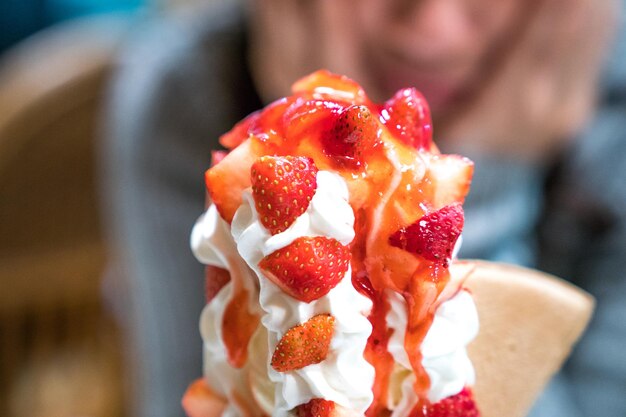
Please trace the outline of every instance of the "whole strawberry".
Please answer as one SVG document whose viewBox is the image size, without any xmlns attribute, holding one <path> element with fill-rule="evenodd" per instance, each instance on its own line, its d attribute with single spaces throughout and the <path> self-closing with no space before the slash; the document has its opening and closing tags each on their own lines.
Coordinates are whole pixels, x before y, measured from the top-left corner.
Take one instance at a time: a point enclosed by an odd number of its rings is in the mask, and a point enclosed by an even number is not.
<svg viewBox="0 0 626 417">
<path fill-rule="evenodd" d="M 436 211 L 430 213 L 424 216 L 409 226 L 401 229 L 390 236 L 389 241 L 390 245 L 400 248 L 429 260 L 445 266 L 449 264 L 455 244 L 462 231 L 464 223 L 464 213 L 461 205 L 457 203 L 443 207 Z"/>
<path fill-rule="evenodd" d="M 299 369 L 309 365 L 318 363 L 324 360 L 328 353 L 334 330 L 334 317 L 328 314 L 321 314 L 313 317 L 306 322 L 289 329 L 281 339 L 276 347 L 271 360 L 271 365 L 277 372 L 287 372 Z"/>
<path fill-rule="evenodd" d="M 254 162 L 251 168 L 251 185 L 256 208 L 261 222 L 273 235 L 284 231 L 301 215 L 306 211 L 317 187 L 316 177 L 318 170 L 311 158 L 291 156 L 263 156 Z"/>
<path fill-rule="evenodd" d="M 394 134 L 403 142 L 417 149 L 429 149 L 432 139 L 432 126 L 430 110 L 424 97 L 414 88 L 407 88 L 398 91 L 393 97 L 386 102 L 381 113 L 381 118 L 389 130 Z"/>
<path fill-rule="evenodd" d="M 325 154 L 330 156 L 341 166 L 345 166 L 351 168 L 356 168 L 362 165 L 364 157 L 380 144 L 379 135 L 379 124 L 366 106 L 362 105 L 353 105 L 344 109 L 336 116 L 331 128 L 322 136 L 322 145 Z"/>
<path fill-rule="evenodd" d="M 302 237 L 295 240 L 289 245 L 276 251 L 262 259 L 259 265 L 264 274 L 285 292 L 294 298 L 307 303 L 317 299 L 325 295 L 341 281 L 348 269 L 351 257 L 350 249 L 334 239 L 325 237 Z"/>
<path fill-rule="evenodd" d="M 471 392 L 467 387 L 458 394 L 444 399 L 436 403 L 427 406 L 423 414 L 415 415 L 410 417 L 479 417 L 480 414 Z"/>
</svg>

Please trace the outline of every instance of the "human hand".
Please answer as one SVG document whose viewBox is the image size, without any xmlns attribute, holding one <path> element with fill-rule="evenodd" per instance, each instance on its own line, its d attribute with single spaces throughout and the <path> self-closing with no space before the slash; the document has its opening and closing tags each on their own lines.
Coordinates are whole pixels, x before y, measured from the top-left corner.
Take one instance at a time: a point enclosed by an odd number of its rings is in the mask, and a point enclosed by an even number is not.
<svg viewBox="0 0 626 417">
<path fill-rule="evenodd" d="M 583 126 L 592 113 L 596 98 L 598 80 L 604 55 L 620 8 L 616 0 L 537 0 L 533 5 L 516 40 L 504 46 L 492 68 L 484 68 L 485 77 L 479 81 L 477 89 L 462 107 L 445 116 L 437 126 L 436 136 L 453 148 L 469 146 L 483 152 L 512 155 L 523 159 L 539 160 L 549 157 Z"/>
</svg>

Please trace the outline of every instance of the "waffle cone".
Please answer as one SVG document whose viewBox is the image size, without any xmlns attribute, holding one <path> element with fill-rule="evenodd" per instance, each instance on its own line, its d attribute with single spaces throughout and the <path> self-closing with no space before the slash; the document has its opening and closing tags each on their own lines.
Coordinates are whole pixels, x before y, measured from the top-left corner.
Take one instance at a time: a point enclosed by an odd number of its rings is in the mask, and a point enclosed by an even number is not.
<svg viewBox="0 0 626 417">
<path fill-rule="evenodd" d="M 469 347 L 469 354 L 476 369 L 476 382 L 474 393 L 483 417 L 524 417 L 553 374 L 557 372 L 587 325 L 595 302 L 590 295 L 563 280 L 537 271 L 509 265 L 477 261 L 459 261 L 451 268 L 454 279 L 467 278 L 464 284 L 474 295 L 480 321 L 480 330 L 476 339 Z"/>
</svg>

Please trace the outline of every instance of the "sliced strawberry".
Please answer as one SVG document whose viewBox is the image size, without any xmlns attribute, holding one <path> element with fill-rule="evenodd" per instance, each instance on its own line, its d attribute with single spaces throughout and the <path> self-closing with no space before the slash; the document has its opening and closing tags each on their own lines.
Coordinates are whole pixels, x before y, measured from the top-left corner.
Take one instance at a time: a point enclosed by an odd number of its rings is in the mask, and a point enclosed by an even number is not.
<svg viewBox="0 0 626 417">
<path fill-rule="evenodd" d="M 464 223 L 464 213 L 461 205 L 457 203 L 439 209 L 424 216 L 409 226 L 401 229 L 389 237 L 389 241 L 390 245 L 403 249 L 409 252 L 446 266 L 449 264 L 454 246 L 462 231 Z"/>
<path fill-rule="evenodd" d="M 331 417 L 335 408 L 335 402 L 322 399 L 311 399 L 308 403 L 300 405 L 296 408 L 296 417 Z"/>
<path fill-rule="evenodd" d="M 231 279 L 229 271 L 225 269 L 210 265 L 205 266 L 205 292 L 206 302 L 209 303 L 217 294 Z"/>
<path fill-rule="evenodd" d="M 353 168 L 358 167 L 362 165 L 364 155 L 372 152 L 374 148 L 380 144 L 379 136 L 380 132 L 379 125 L 367 107 L 362 105 L 353 105 L 344 109 L 337 115 L 331 128 L 322 137 L 322 145 L 325 153 L 331 157 L 342 166 L 347 166 Z"/>
<path fill-rule="evenodd" d="M 296 326 L 288 330 L 283 336 L 277 345 L 271 360 L 271 365 L 277 372 L 287 372 L 299 369 L 309 365 L 319 363 L 325 359 L 328 353 L 334 330 L 334 317 L 328 314 L 321 314 L 313 317 L 304 323 Z"/>
<path fill-rule="evenodd" d="M 221 397 L 212 391 L 204 379 L 196 379 L 187 389 L 182 400 L 182 406 L 188 417 L 220 417 L 226 406 L 226 401 Z"/>
<path fill-rule="evenodd" d="M 308 403 L 300 405 L 296 408 L 296 417 L 362 417 L 363 415 L 355 411 L 348 409 L 337 404 L 332 401 L 317 398 L 309 401 Z"/>
<path fill-rule="evenodd" d="M 470 389 L 465 388 L 458 394 L 444 399 L 436 403 L 427 406 L 423 412 L 419 413 L 415 417 L 419 416 L 428 417 L 479 417 L 480 413 L 474 400 Z"/>
<path fill-rule="evenodd" d="M 273 146 L 277 150 L 283 145 L 285 138 L 285 126 L 283 121 L 283 117 L 286 111 L 293 103 L 297 97 L 286 97 L 275 101 L 271 103 L 263 109 L 259 117 L 251 125 L 250 130 L 259 140 L 269 146 Z"/>
<path fill-rule="evenodd" d="M 298 95 L 310 94 L 315 98 L 336 100 L 356 104 L 365 104 L 369 101 L 363 89 L 359 84 L 347 77 L 334 74 L 326 70 L 319 70 L 295 82 L 292 86 L 292 93 Z"/>
<path fill-rule="evenodd" d="M 228 154 L 218 164 L 206 171 L 205 176 L 206 186 L 212 201 L 216 206 L 222 218 L 229 223 L 232 221 L 234 214 L 241 204 L 242 200 L 242 191 L 250 186 L 250 168 L 253 163 L 259 156 L 260 150 L 253 143 L 251 139 L 248 139 Z"/>
<path fill-rule="evenodd" d="M 317 187 L 316 175 L 318 170 L 311 158 L 288 156 L 283 157 L 271 156 L 262 156 L 251 166 L 251 185 L 256 208 L 261 222 L 273 235 L 285 230 L 301 215 L 306 211 Z"/>
<path fill-rule="evenodd" d="M 407 144 L 417 149 L 429 149 L 432 142 L 432 124 L 430 110 L 424 97 L 414 88 L 407 88 L 398 91 L 393 97 L 386 102 L 381 113 L 381 119 L 388 129 L 402 141 Z"/>
<path fill-rule="evenodd" d="M 333 101 L 299 98 L 287 109 L 284 115 L 285 133 L 287 140 L 291 143 L 301 140 L 303 135 L 307 135 L 324 130 L 328 124 L 335 120 L 335 116 L 345 107 Z"/>
<path fill-rule="evenodd" d="M 325 295 L 340 282 L 348 269 L 351 257 L 350 249 L 334 239 L 323 237 L 302 237 L 297 239 L 289 245 L 276 251 L 262 259 L 259 265 L 264 274 L 285 292 L 294 298 L 307 303 L 317 299 Z"/>
</svg>

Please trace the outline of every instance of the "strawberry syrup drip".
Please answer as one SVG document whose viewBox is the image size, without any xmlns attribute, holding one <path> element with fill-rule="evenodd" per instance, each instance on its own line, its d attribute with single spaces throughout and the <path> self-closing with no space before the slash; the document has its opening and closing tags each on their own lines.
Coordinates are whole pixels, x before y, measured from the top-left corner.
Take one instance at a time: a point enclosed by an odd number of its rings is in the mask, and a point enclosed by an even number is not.
<svg viewBox="0 0 626 417">
<path fill-rule="evenodd" d="M 416 375 L 416 382 L 413 388 L 420 398 L 426 397 L 430 384 L 429 378 L 422 365 L 422 357 L 420 347 L 432 323 L 434 316 L 434 310 L 432 307 L 440 292 L 439 286 L 430 279 L 436 279 L 442 283 L 447 282 L 448 276 L 440 277 L 437 275 L 433 277 L 430 265 L 420 265 L 408 289 L 403 295 L 407 305 L 408 315 L 408 320 L 405 341 L 405 348 L 414 372 Z M 443 272 L 440 268 L 435 268 L 435 273 Z"/>
<path fill-rule="evenodd" d="M 394 366 L 394 360 L 388 351 L 388 343 L 392 330 L 388 327 L 386 319 L 390 306 L 384 294 L 388 290 L 399 292 L 406 301 L 407 315 L 408 320 L 406 329 L 405 348 L 416 378 L 414 390 L 420 400 L 417 407 L 425 402 L 430 384 L 429 378 L 422 365 L 421 344 L 432 322 L 434 314 L 431 308 L 439 293 L 447 281 L 447 276 L 438 268 L 434 277 L 431 262 L 418 260 L 412 255 L 390 248 L 386 239 L 398 226 L 393 204 L 387 204 L 380 213 L 375 210 L 378 198 L 391 186 L 393 176 L 389 175 L 370 182 L 371 190 L 368 203 L 365 210 L 364 230 L 358 230 L 356 240 L 365 239 L 373 233 L 378 235 L 373 241 L 360 243 L 367 250 L 361 251 L 363 270 L 357 270 L 357 276 L 366 275 L 371 281 L 360 286 L 368 288 L 369 296 L 374 304 L 369 318 L 374 329 L 366 347 L 365 358 L 375 367 L 375 380 L 373 386 L 374 401 L 366 413 L 367 417 L 378 417 L 388 415 L 388 405 L 389 379 Z M 397 189 L 404 190 L 408 178 L 403 176 Z"/>
<path fill-rule="evenodd" d="M 426 398 L 430 384 L 429 378 L 422 365 L 421 344 L 431 325 L 434 315 L 434 302 L 449 280 L 448 270 L 429 261 L 417 258 L 408 252 L 391 247 L 388 243 L 388 237 L 404 222 L 413 222 L 406 219 L 399 220 L 398 207 L 392 202 L 403 201 L 412 206 L 412 198 L 428 201 L 423 184 L 414 185 L 413 195 L 408 195 L 405 186 L 413 181 L 413 177 L 407 174 L 396 177 L 395 169 L 384 154 L 369 163 L 372 164 L 364 181 L 367 185 L 368 192 L 360 208 L 355 208 L 355 239 L 352 243 L 353 286 L 374 304 L 368 317 L 372 326 L 372 333 L 367 343 L 364 355 L 366 359 L 375 369 L 375 377 L 372 389 L 374 400 L 366 413 L 366 417 L 381 417 L 389 415 L 388 398 L 390 377 L 396 363 L 388 350 L 388 343 L 393 330 L 388 327 L 386 318 L 390 308 L 385 292 L 391 290 L 401 294 L 406 302 L 408 320 L 406 329 L 405 348 L 416 378 L 414 389 L 418 399 L 416 410 L 428 403 Z M 381 198 L 391 189 L 389 203 L 377 208 Z M 421 217 L 424 212 L 420 209 L 413 208 L 413 216 Z M 355 181 L 344 175 L 352 192 Z M 399 144 L 396 152 L 406 151 Z M 357 188 L 364 188 L 365 184 L 359 184 Z"/>
<path fill-rule="evenodd" d="M 386 316 L 390 307 L 388 301 L 384 298 L 382 293 L 375 291 L 366 275 L 362 274 L 353 277 L 353 285 L 360 293 L 370 298 L 373 304 L 371 311 L 368 318 L 372 326 L 372 332 L 368 340 L 364 354 L 365 358 L 375 369 L 375 377 L 372 389 L 373 395 L 373 400 L 372 404 L 366 412 L 366 417 L 375 417 L 387 414 L 386 399 L 388 396 L 390 378 L 394 365 L 394 360 L 392 356 L 388 351 L 388 345 L 389 339 L 393 330 L 388 328 L 386 321 Z"/>
</svg>

